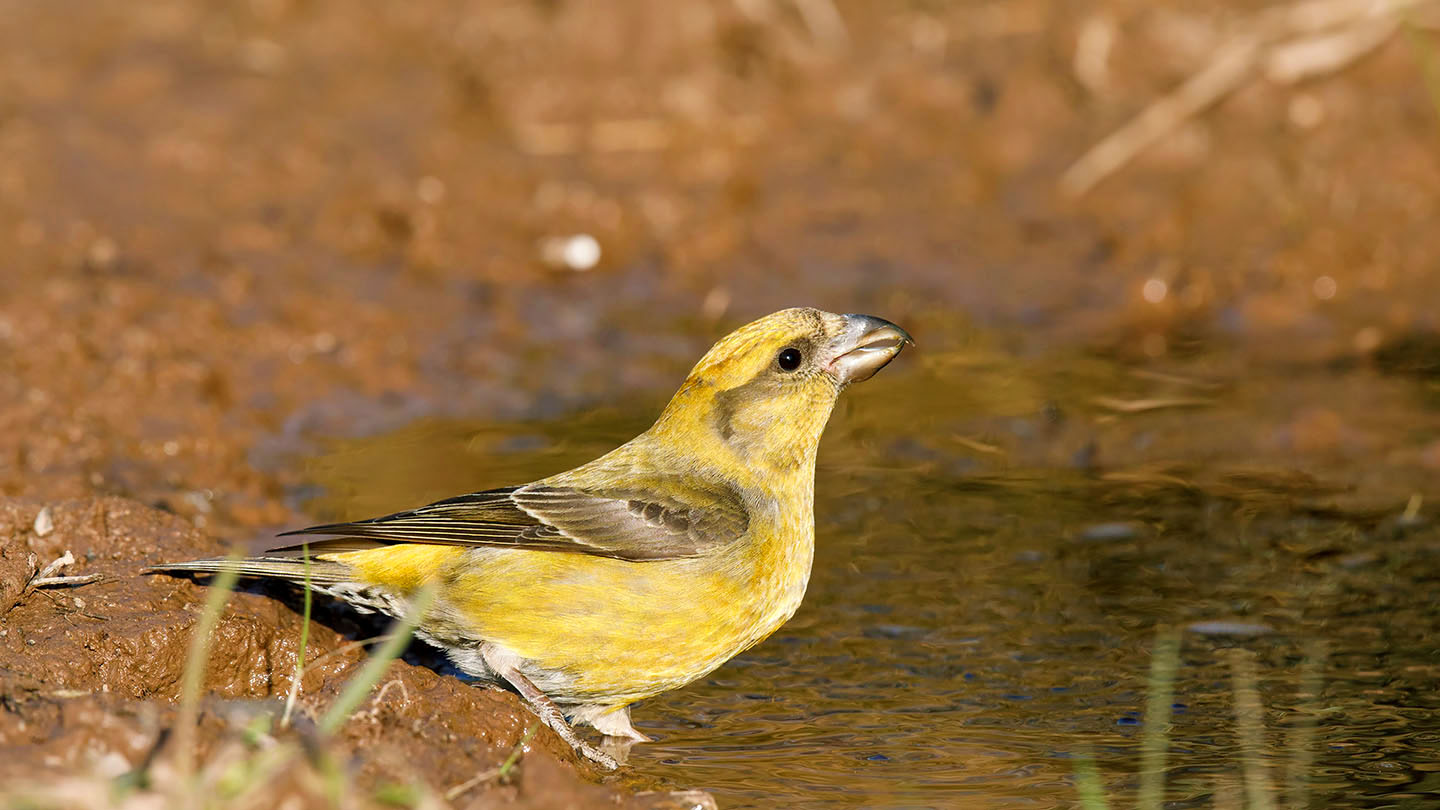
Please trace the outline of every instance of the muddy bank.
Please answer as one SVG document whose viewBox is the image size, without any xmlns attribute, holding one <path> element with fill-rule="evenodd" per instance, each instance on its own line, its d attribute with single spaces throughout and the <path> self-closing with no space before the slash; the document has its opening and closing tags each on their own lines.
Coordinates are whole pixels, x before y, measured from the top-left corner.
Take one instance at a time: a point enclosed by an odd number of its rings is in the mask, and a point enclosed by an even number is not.
<svg viewBox="0 0 1440 810">
<path fill-rule="evenodd" d="M 1057 193 L 1060 174 L 1091 145 L 1208 63 L 1255 4 L 1235 2 L 1195 11 L 1124 2 L 887 5 L 835 2 L 841 25 L 806 18 L 796 3 L 422 1 L 361 7 L 337 0 L 263 0 L 239 5 L 150 0 L 113 8 L 0 0 L 0 493 L 11 500 L 0 607 L 20 597 L 31 543 L 41 566 L 70 547 L 77 572 L 112 572 L 99 586 L 25 594 L 4 618 L 6 737 L 6 769 L 78 768 L 88 732 L 107 740 L 107 723 L 154 737 L 175 695 L 181 648 L 204 592 L 188 581 L 132 576 L 144 560 L 202 555 L 308 521 L 303 510 L 414 505 L 396 493 L 430 497 L 519 481 L 493 447 L 456 432 L 428 468 L 401 446 L 371 464 L 397 481 L 318 492 L 306 463 L 344 442 L 432 418 L 492 421 L 503 429 L 609 406 L 642 427 L 701 351 L 729 327 L 784 305 L 873 312 L 905 325 L 921 340 L 913 374 L 896 368 L 885 391 L 862 392 L 839 415 L 871 413 L 867 441 L 885 461 L 964 471 L 1086 469 L 1136 482 L 1214 480 L 1248 464 L 1301 473 L 1378 513 L 1431 509 L 1440 445 L 1435 389 L 1440 193 L 1435 111 L 1421 76 L 1424 37 L 1393 37 L 1344 71 L 1292 86 L 1255 78 L 1079 200 Z M 448 758 L 382 708 L 381 735 L 441 789 L 508 754 L 525 719 L 507 696 L 472 691 L 402 661 L 408 691 L 438 701 L 466 757 Z M 212 661 L 208 685 L 221 700 L 267 701 L 286 691 L 298 620 L 293 595 L 238 593 L 222 629 L 236 651 Z M 576 234 L 594 237 L 602 253 L 584 273 L 546 258 L 543 242 Z M 375 631 L 338 610 L 316 625 L 313 643 L 329 650 Z M 326 659 L 303 694 L 322 701 L 360 660 L 355 650 Z M 1097 30 L 1113 38 L 1107 57 L 1079 72 L 1077 50 Z M 536 757 L 562 787 L 578 784 L 543 739 Z M 37 539 L 28 523 L 42 503 L 55 505 L 56 533 Z M 132 763 L 150 742 L 106 743 Z M 555 445 L 576 447 L 574 421 L 556 425 Z M 827 445 L 833 465 L 870 462 Z M 365 764 L 380 748 L 343 742 Z M 64 734 L 15 736 L 19 724 Z"/>
<path fill-rule="evenodd" d="M 219 552 L 220 544 L 178 518 L 129 500 L 111 497 L 41 503 L 25 499 L 0 500 L 0 553 L 5 589 L 0 595 L 0 692 L 4 697 L 0 736 L 0 779 L 13 791 L 26 784 L 63 785 L 104 795 L 105 779 L 161 780 L 171 772 L 176 707 L 190 639 L 205 599 L 205 587 L 185 579 L 140 574 L 143 565 Z M 514 696 L 500 690 L 469 686 L 426 665 L 397 660 L 371 697 L 323 750 L 342 765 L 355 802 L 373 804 L 377 787 L 422 785 L 438 796 L 501 764 L 519 744 L 534 719 Z M 311 624 L 306 668 L 293 729 L 281 731 L 277 719 L 295 670 L 300 618 L 282 593 L 238 592 L 233 595 L 210 641 L 196 756 L 202 766 L 213 758 L 236 755 L 247 730 L 266 729 L 265 740 L 315 736 L 314 723 L 365 659 L 365 647 L 351 642 L 384 632 L 337 611 Z M 475 801 L 525 807 L 586 806 L 681 807 L 671 795 L 634 796 L 634 789 L 593 785 L 602 778 L 547 731 L 525 742 L 512 779 L 487 781 L 455 798 L 456 807 Z M 23 588 L 32 575 L 31 558 L 48 562 L 68 551 L 77 559 L 63 575 L 99 575 L 99 582 L 73 587 Z M 263 789 L 274 807 L 292 793 L 315 801 L 314 775 L 301 763 Z"/>
</svg>

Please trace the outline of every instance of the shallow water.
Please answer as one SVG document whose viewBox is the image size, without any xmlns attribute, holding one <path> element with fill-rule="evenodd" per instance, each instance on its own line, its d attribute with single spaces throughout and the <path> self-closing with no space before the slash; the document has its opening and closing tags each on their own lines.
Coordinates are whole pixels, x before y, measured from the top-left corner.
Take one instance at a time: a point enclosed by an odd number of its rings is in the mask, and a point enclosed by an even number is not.
<svg viewBox="0 0 1440 810">
<path fill-rule="evenodd" d="M 1083 403 L 1133 377 L 1123 367 L 1072 358 L 1020 368 L 968 363 L 960 376 L 943 357 L 886 374 L 848 394 L 822 446 L 817 492 L 817 553 L 809 593 L 797 616 L 772 638 L 698 682 L 635 707 L 636 725 L 658 740 L 632 749 L 629 765 L 639 776 L 712 791 L 724 807 L 1069 807 L 1077 805 L 1076 757 L 1092 754 L 1112 804 L 1131 805 L 1136 793 L 1152 650 L 1160 627 L 1182 629 L 1166 763 L 1166 806 L 1221 806 L 1244 789 L 1231 648 L 1252 655 L 1264 712 L 1260 770 L 1279 802 L 1306 789 L 1313 807 L 1423 807 L 1440 791 L 1440 609 L 1431 598 L 1440 575 L 1440 534 L 1423 520 L 1399 515 L 1410 493 L 1390 479 L 1343 494 L 1320 480 L 1347 482 L 1348 460 L 1336 454 L 1311 477 L 1284 466 L 1284 454 L 1248 441 L 1240 427 L 1291 410 L 1260 382 L 1203 385 L 1208 402 L 1118 418 Z M 369 516 L 473 489 L 526 481 L 592 458 L 643 429 L 658 400 L 541 424 L 420 423 L 390 435 L 338 442 L 307 471 L 322 493 L 310 506 L 318 518 Z M 1367 409 L 1434 419 L 1404 382 L 1324 373 L 1310 383 L 1368 401 Z M 1324 683 L 1318 696 L 1306 697 L 1306 673 Z M 1308 390 L 1300 373 L 1283 390 Z"/>
</svg>

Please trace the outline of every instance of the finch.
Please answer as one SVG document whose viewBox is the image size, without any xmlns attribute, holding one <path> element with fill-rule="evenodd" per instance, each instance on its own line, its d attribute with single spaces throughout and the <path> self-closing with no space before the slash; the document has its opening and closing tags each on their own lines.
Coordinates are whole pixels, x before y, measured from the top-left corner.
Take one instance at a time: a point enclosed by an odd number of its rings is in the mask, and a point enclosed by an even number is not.
<svg viewBox="0 0 1440 810">
<path fill-rule="evenodd" d="M 432 584 L 434 594 L 415 634 L 444 651 L 459 669 L 480 681 L 512 687 L 538 716 L 581 754 L 611 769 L 615 761 L 578 737 L 570 722 L 587 724 L 608 736 L 647 741 L 631 723 L 630 704 L 692 682 L 769 636 L 794 614 L 807 588 L 814 548 L 814 477 L 818 443 L 840 391 L 873 375 L 912 342 L 905 330 L 877 317 L 792 308 L 763 317 L 722 338 L 699 361 L 651 428 L 595 461 L 532 483 L 467 494 L 384 517 L 300 529 L 283 535 L 325 535 L 329 538 L 282 546 L 253 558 L 196 560 L 159 566 L 161 571 L 204 572 L 237 569 L 243 575 L 303 582 L 308 574 L 311 587 L 361 609 L 401 617 L 420 588 Z"/>
</svg>

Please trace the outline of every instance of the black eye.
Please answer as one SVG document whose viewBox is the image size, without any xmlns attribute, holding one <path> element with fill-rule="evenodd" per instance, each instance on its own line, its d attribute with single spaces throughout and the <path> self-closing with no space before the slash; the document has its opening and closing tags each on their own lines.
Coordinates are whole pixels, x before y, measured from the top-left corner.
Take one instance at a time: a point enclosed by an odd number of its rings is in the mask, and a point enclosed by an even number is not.
<svg viewBox="0 0 1440 810">
<path fill-rule="evenodd" d="M 785 371 L 794 371 L 799 367 L 802 361 L 802 353 L 797 349 L 792 347 L 788 347 L 780 351 L 777 357 L 777 362 L 780 368 Z"/>
</svg>

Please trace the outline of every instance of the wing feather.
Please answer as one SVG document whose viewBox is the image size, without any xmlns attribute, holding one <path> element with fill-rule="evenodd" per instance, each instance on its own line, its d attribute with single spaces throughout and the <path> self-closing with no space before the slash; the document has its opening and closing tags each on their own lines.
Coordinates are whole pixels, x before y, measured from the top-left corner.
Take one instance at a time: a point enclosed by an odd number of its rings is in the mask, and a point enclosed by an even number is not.
<svg viewBox="0 0 1440 810">
<path fill-rule="evenodd" d="M 474 493 L 440 501 L 421 508 L 367 520 L 321 525 L 285 533 L 281 536 L 320 534 L 337 538 L 308 543 L 312 554 L 401 543 L 503 547 L 581 553 L 632 561 L 648 561 L 694 557 L 738 539 L 749 527 L 749 516 L 741 497 L 729 488 L 686 486 L 682 496 L 635 492 L 606 491 L 533 484 Z M 296 543 L 267 552 L 272 555 L 298 555 L 306 544 Z"/>
</svg>

